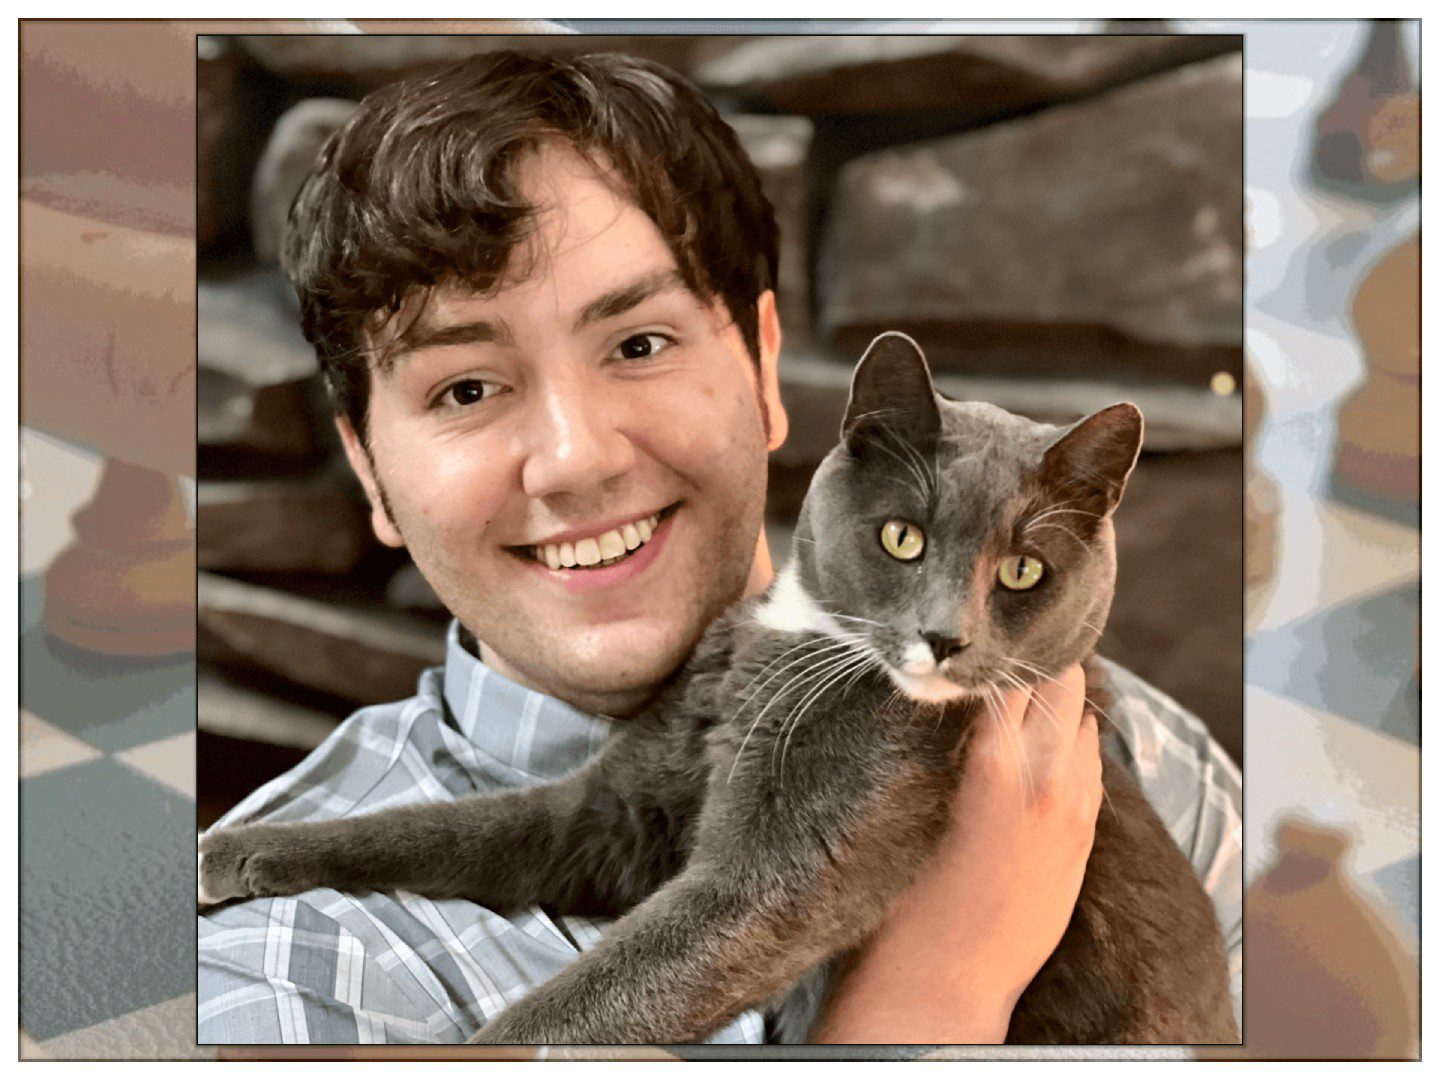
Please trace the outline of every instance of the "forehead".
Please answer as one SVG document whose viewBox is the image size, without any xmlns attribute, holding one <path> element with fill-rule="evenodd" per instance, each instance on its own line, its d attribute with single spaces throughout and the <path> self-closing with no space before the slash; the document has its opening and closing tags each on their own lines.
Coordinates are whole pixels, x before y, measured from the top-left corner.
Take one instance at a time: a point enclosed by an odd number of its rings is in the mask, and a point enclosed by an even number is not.
<svg viewBox="0 0 1440 1080">
<path fill-rule="evenodd" d="M 535 231 L 513 256 L 502 287 L 515 288 L 563 263 L 584 262 L 589 258 L 614 260 L 644 253 L 671 260 L 669 250 L 654 223 L 633 201 L 614 172 L 603 162 L 587 158 L 565 144 L 546 142 L 517 163 L 516 182 L 523 197 L 533 206 Z"/>
<path fill-rule="evenodd" d="M 579 308 L 618 282 L 678 272 L 675 258 L 652 220 L 626 197 L 613 173 L 564 144 L 545 143 L 517 163 L 516 181 L 524 198 L 533 208 L 529 234 L 510 251 L 502 277 L 479 288 L 464 280 L 450 279 L 411 297 L 396 316 L 372 331 L 372 339 L 386 368 L 387 355 L 417 331 L 483 317 L 571 318 Z"/>
<path fill-rule="evenodd" d="M 956 402 L 941 399 L 940 404 L 943 435 L 939 443 L 939 464 L 948 471 L 981 481 L 988 473 L 993 480 L 1014 476 L 1039 465 L 1045 449 L 1060 429 L 1036 423 L 985 402 Z"/>
<path fill-rule="evenodd" d="M 1062 429 L 1017 416 L 988 403 L 939 400 L 942 428 L 933 462 L 908 463 L 900 457 L 882 454 L 867 458 L 877 464 L 853 472 L 844 464 L 850 460 L 842 444 L 829 455 L 817 476 L 823 484 L 836 484 L 828 502 L 848 514 L 868 511 L 898 491 L 919 491 L 932 468 L 939 496 L 935 509 L 943 520 L 962 520 L 980 528 L 1001 527 L 1031 493 L 1031 482 L 1046 450 Z M 837 479 L 846 475 L 852 482 Z"/>
<path fill-rule="evenodd" d="M 943 518 L 966 521 L 968 530 L 1009 530 L 1014 517 L 1033 494 L 1032 481 L 1046 448 L 1058 430 L 1023 418 L 984 402 L 940 401 L 943 432 L 936 460 L 942 494 L 938 508 Z"/>
</svg>

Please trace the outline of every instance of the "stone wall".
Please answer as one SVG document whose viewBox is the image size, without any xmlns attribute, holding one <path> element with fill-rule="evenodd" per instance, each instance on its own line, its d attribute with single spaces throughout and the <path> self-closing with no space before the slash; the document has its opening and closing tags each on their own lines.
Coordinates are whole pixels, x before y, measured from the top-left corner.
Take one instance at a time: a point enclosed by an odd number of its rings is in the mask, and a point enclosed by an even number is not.
<svg viewBox="0 0 1440 1080">
<path fill-rule="evenodd" d="M 300 335 L 294 298 L 275 261 L 286 210 L 321 145 L 369 88 L 481 50 L 632 51 L 678 68 L 702 86 L 733 124 L 760 171 L 783 232 L 778 296 L 787 345 L 781 368 L 794 436 L 774 458 L 772 516 L 781 538 L 815 463 L 834 441 L 853 362 L 875 331 L 905 328 L 927 349 L 946 393 L 984 398 L 1043 419 L 1063 419 L 1129 397 L 1147 413 L 1150 450 L 1203 449 L 1211 498 L 1187 503 L 1192 518 L 1168 527 L 1222 532 L 1211 580 L 1233 572 L 1238 600 L 1198 614 L 1219 628 L 1217 692 L 1187 698 L 1201 712 L 1232 711 L 1238 751 L 1239 468 L 1230 517 L 1223 471 L 1240 438 L 1241 256 L 1240 38 L 1185 35 L 894 37 L 387 37 L 383 35 L 202 38 L 198 73 L 199 400 L 200 719 L 202 730 L 306 746 L 355 705 L 406 695 L 421 668 L 440 659 L 445 612 L 406 557 L 376 543 L 361 492 L 339 451 L 313 354 Z M 1144 652 L 1166 648 L 1159 640 L 1125 658 L 1144 674 Z M 1183 475 L 1185 456 L 1171 454 L 1166 473 Z M 1116 619 L 1131 605 L 1153 601 L 1120 596 Z"/>
</svg>

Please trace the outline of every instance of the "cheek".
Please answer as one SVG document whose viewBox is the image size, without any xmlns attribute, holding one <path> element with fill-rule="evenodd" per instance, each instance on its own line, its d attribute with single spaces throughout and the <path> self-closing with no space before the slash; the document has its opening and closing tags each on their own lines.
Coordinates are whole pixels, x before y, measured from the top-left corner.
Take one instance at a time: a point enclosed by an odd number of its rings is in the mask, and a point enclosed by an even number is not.
<svg viewBox="0 0 1440 1080">
<path fill-rule="evenodd" d="M 698 381 L 664 394 L 657 394 L 650 400 L 641 438 L 651 455 L 688 473 L 759 476 L 767 452 L 757 399 L 748 383 L 735 379 Z"/>
<path fill-rule="evenodd" d="M 1035 597 L 1023 598 L 1017 595 L 1004 592 L 997 588 L 991 595 L 989 605 L 991 633 L 1001 642 L 1012 642 L 1024 640 L 1034 628 L 1042 607 Z"/>
<path fill-rule="evenodd" d="M 1071 637 L 1077 615 L 1073 591 L 1052 589 L 1024 598 L 1018 597 L 1006 606 L 1004 614 L 995 620 L 995 631 L 1007 642 L 1040 650 L 1044 650 Z"/>
<path fill-rule="evenodd" d="M 413 454 L 397 473 L 398 486 L 392 490 L 392 500 L 400 514 L 402 504 L 429 529 L 443 535 L 462 535 L 482 531 L 495 519 L 506 496 L 505 470 L 499 463 L 499 455 L 479 447 L 456 445 L 438 453 L 433 450 L 427 455 Z M 397 500 L 396 492 L 406 493 Z"/>
</svg>

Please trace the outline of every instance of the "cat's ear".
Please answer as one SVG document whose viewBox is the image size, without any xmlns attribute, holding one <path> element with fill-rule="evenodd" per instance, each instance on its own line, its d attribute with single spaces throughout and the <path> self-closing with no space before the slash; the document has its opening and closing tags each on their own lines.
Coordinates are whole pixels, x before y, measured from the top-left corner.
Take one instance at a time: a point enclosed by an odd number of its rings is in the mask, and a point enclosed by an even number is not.
<svg viewBox="0 0 1440 1080">
<path fill-rule="evenodd" d="M 1084 418 L 1066 430 L 1045 452 L 1041 469 L 1041 482 L 1059 497 L 1073 501 L 1075 508 L 1089 511 L 1100 517 L 1108 516 L 1119 503 L 1140 451 L 1144 426 L 1142 414 L 1134 404 L 1126 402 L 1110 406 Z"/>
<path fill-rule="evenodd" d="M 908 335 L 892 331 L 880 335 L 869 346 L 855 370 L 842 429 L 842 437 L 853 449 L 871 435 L 885 434 L 898 437 L 926 454 L 932 451 L 942 423 L 927 363 L 918 345 Z"/>
</svg>

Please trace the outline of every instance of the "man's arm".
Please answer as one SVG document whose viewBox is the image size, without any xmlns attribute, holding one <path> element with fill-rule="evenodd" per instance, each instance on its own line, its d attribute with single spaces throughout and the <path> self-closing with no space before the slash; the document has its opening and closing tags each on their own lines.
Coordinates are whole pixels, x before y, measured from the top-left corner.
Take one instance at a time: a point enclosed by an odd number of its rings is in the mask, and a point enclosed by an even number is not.
<svg viewBox="0 0 1440 1080">
<path fill-rule="evenodd" d="M 198 935 L 197 1031 L 200 1044 L 327 1043 L 461 1043 L 510 1004 L 563 970 L 600 939 L 604 924 L 596 920 L 552 917 L 534 907 L 500 913 L 466 901 L 366 891 L 353 895 L 321 888 L 295 897 L 257 899 L 211 909 L 200 917 Z M 302 763 L 248 797 L 221 820 L 223 826 L 249 821 L 303 821 L 357 814 L 431 797 L 463 794 L 472 779 L 477 790 L 491 790 L 485 765 L 467 745 L 458 759 L 437 699 L 415 700 L 360 710 Z M 707 1040 L 716 1043 L 763 1042 L 763 1017 L 750 1010 Z"/>
<path fill-rule="evenodd" d="M 1008 693 L 1003 715 L 989 716 L 977 727 L 952 809 L 952 827 L 920 878 L 898 898 L 885 922 L 842 971 L 811 1038 L 818 1042 L 885 1043 L 1003 1043 L 1015 1002 L 1059 942 L 1073 911 L 1091 846 L 1101 798 L 1099 743 L 1095 716 L 1083 713 L 1084 679 L 1078 667 L 1031 694 Z"/>
</svg>

